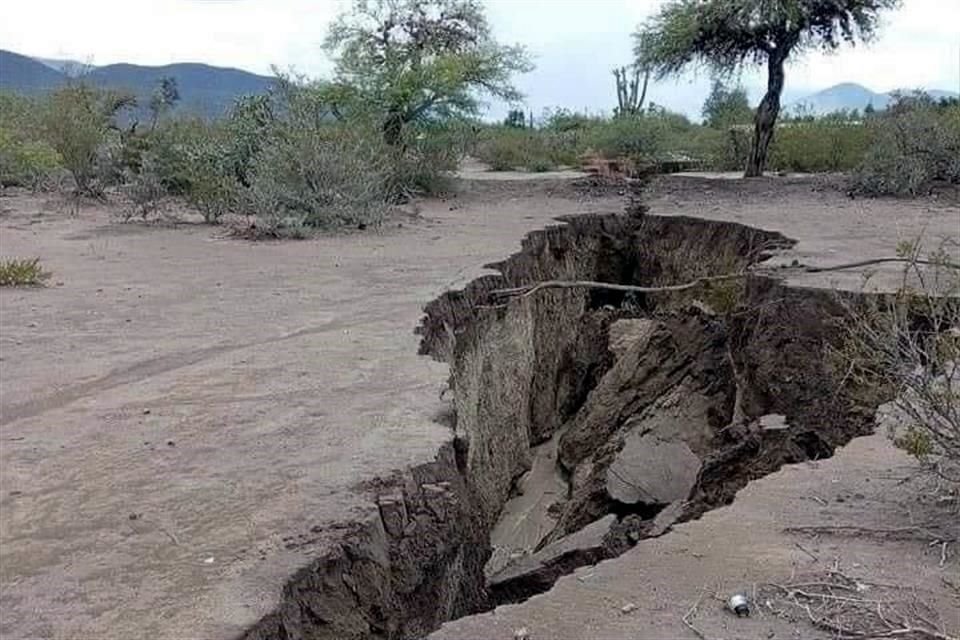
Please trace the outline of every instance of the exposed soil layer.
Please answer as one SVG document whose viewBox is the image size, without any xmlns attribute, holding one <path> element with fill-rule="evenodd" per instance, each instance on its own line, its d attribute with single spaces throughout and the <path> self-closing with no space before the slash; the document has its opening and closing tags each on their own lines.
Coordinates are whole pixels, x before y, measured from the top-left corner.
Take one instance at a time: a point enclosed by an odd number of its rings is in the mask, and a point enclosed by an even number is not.
<svg viewBox="0 0 960 640">
<path fill-rule="evenodd" d="M 494 305 L 491 291 L 553 279 L 574 279 L 648 285 L 683 282 L 705 275 L 738 271 L 793 243 L 788 237 L 738 224 L 679 217 L 651 217 L 639 212 L 633 215 L 584 215 L 527 235 L 520 253 L 491 266 L 501 274 L 485 276 L 428 304 L 421 328 L 421 353 L 450 364 L 457 439 L 434 462 L 376 487 L 380 516 L 350 532 L 343 544 L 296 575 L 287 585 L 282 607 L 248 632 L 245 638 L 418 638 L 449 619 L 541 593 L 574 568 L 618 555 L 642 538 L 664 534 L 672 525 L 732 501 L 739 488 L 787 463 L 830 456 L 836 447 L 872 429 L 874 409 L 838 392 L 825 350 L 839 337 L 833 321 L 842 309 L 828 291 L 792 287 L 758 275 L 692 292 L 638 295 L 585 289 L 547 290 Z M 531 463 L 533 449 L 557 435 L 556 460 L 570 486 L 550 508 L 553 525 L 541 539 L 491 577 L 483 572 L 491 551 L 490 534 Z"/>
</svg>

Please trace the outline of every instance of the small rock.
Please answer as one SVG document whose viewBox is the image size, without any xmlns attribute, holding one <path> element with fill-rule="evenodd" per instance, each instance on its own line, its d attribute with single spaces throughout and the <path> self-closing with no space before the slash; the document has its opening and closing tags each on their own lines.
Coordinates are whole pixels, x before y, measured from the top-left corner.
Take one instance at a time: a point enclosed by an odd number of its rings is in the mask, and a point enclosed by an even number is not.
<svg viewBox="0 0 960 640">
<path fill-rule="evenodd" d="M 626 615 L 631 613 L 637 609 L 637 605 L 633 603 L 629 603 L 620 608 L 622 614 Z"/>
<path fill-rule="evenodd" d="M 34 322 L 30 322 L 28 325 L 29 328 L 36 328 L 38 325 L 38 323 Z"/>
<path fill-rule="evenodd" d="M 175 445 L 175 442 L 171 440 L 166 442 L 167 446 L 172 447 L 176 446 Z"/>
<path fill-rule="evenodd" d="M 143 415 L 149 415 L 151 414 L 151 410 L 148 408 L 146 408 L 142 410 Z"/>
<path fill-rule="evenodd" d="M 521 628 L 514 631 L 514 640 L 530 640 L 530 636 L 529 632 L 525 626 Z"/>
<path fill-rule="evenodd" d="M 213 557 L 209 557 L 203 560 L 204 565 L 205 564 L 212 564 L 215 562 L 215 558 Z"/>
<path fill-rule="evenodd" d="M 136 513 L 130 513 L 128 517 L 129 520 L 132 521 L 138 520 L 140 517 L 140 515 Z"/>
</svg>

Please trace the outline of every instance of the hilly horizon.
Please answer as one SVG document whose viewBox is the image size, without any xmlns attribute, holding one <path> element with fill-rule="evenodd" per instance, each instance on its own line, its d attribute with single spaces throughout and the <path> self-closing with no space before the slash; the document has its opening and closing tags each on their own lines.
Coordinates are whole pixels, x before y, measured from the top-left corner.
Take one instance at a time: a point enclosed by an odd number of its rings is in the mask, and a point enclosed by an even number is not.
<svg viewBox="0 0 960 640">
<path fill-rule="evenodd" d="M 120 63 L 96 66 L 65 59 L 36 58 L 0 49 L 0 89 L 27 94 L 36 94 L 55 89 L 72 80 L 80 70 L 85 79 L 100 87 L 131 90 L 143 105 L 163 77 L 170 76 L 176 79 L 181 98 L 178 109 L 206 116 L 219 116 L 226 112 L 236 99 L 243 96 L 261 94 L 268 90 L 274 79 L 236 68 L 214 66 L 203 63 L 185 62 L 154 66 Z M 862 110 L 869 105 L 878 110 L 886 109 L 896 91 L 910 91 L 914 89 L 902 89 L 881 93 L 855 82 L 842 82 L 788 102 L 783 109 L 790 114 L 807 113 L 821 115 L 842 110 Z M 920 88 L 935 99 L 960 97 L 957 92 L 931 88 Z"/>
<path fill-rule="evenodd" d="M 878 110 L 886 109 L 893 98 L 893 94 L 899 92 L 910 93 L 916 88 L 902 88 L 883 93 L 876 92 L 861 84 L 852 82 L 844 82 L 824 89 L 794 101 L 787 105 L 786 110 L 792 113 L 801 112 L 805 110 L 816 115 L 821 115 L 842 110 L 855 110 L 862 111 L 869 105 Z M 926 88 L 918 88 L 935 99 L 960 97 L 957 92 Z"/>
<path fill-rule="evenodd" d="M 265 93 L 273 83 L 275 79 L 234 68 L 218 67 L 201 63 L 180 63 L 158 66 L 145 66 L 122 63 L 99 66 L 86 65 L 68 60 L 37 59 L 0 49 L 0 89 L 31 95 L 53 90 L 70 82 L 74 75 L 63 72 L 72 68 L 83 69 L 83 78 L 98 87 L 129 90 L 137 96 L 139 102 L 144 105 L 163 77 L 175 77 L 181 99 L 176 109 L 206 116 L 218 116 L 224 114 L 238 97 Z"/>
</svg>

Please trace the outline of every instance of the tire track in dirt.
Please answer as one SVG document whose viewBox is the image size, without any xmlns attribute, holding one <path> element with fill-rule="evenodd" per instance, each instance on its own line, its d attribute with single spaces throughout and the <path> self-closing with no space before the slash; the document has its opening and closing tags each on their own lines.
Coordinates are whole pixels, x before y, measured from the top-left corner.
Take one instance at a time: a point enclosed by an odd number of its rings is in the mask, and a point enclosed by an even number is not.
<svg viewBox="0 0 960 640">
<path fill-rule="evenodd" d="M 350 323 L 331 321 L 321 325 L 302 328 L 293 332 L 262 340 L 214 345 L 187 352 L 176 352 L 141 361 L 127 367 L 116 369 L 96 379 L 64 389 L 59 392 L 0 408 L 0 427 L 20 420 L 35 417 L 50 411 L 62 408 L 84 397 L 101 393 L 126 385 L 133 384 L 152 377 L 195 365 L 206 360 L 228 353 L 254 347 L 263 346 L 338 329 Z"/>
</svg>

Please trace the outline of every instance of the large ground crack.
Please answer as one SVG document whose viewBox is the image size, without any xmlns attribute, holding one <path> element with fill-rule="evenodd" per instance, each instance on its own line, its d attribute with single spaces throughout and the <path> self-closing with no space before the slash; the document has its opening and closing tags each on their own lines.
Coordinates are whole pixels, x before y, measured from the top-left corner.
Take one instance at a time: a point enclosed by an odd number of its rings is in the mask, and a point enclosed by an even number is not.
<svg viewBox="0 0 960 640">
<path fill-rule="evenodd" d="M 751 276 L 683 291 L 645 294 L 558 288 L 493 304 L 489 292 L 552 280 L 587 280 L 648 286 L 665 285 L 743 269 L 794 243 L 780 234 L 727 222 L 641 215 L 585 215 L 528 235 L 520 252 L 493 267 L 500 274 L 485 276 L 428 304 L 421 327 L 421 353 L 450 364 L 455 430 L 435 463 L 407 471 L 376 487 L 377 516 L 350 535 L 341 547 L 290 579 L 281 607 L 248 633 L 247 638 L 420 638 L 445 621 L 539 593 L 576 567 L 621 554 L 642 538 L 664 534 L 672 525 L 729 502 L 745 484 L 787 463 L 830 456 L 836 447 L 872 429 L 875 405 L 841 392 L 826 351 L 841 337 L 835 321 L 844 311 L 832 292 L 792 287 L 769 277 Z"/>
</svg>

